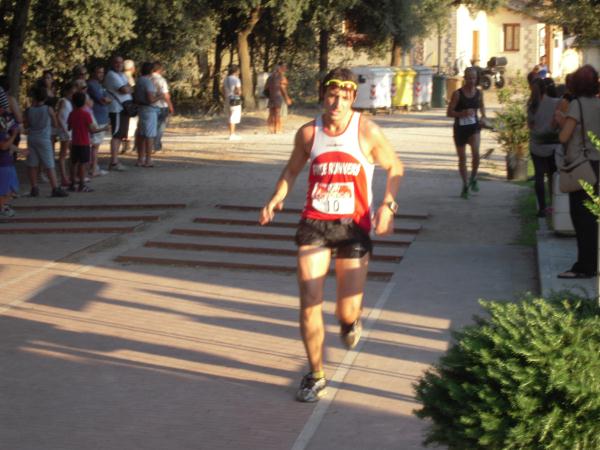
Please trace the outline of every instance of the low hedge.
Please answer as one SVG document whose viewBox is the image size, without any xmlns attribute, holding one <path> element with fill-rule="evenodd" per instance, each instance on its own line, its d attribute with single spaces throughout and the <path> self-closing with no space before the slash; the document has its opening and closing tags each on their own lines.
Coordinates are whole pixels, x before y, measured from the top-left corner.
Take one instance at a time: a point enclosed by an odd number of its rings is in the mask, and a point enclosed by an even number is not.
<svg viewBox="0 0 600 450">
<path fill-rule="evenodd" d="M 455 343 L 432 370 L 428 371 L 415 386 L 417 399 L 424 405 L 414 413 L 419 417 L 431 419 L 424 444 L 444 444 L 450 449 L 483 449 L 600 450 L 600 309 L 595 301 L 576 297 L 569 294 L 547 299 L 528 297 L 517 303 L 481 301 L 482 306 L 490 315 L 486 318 L 477 317 L 474 324 L 454 333 Z"/>
</svg>

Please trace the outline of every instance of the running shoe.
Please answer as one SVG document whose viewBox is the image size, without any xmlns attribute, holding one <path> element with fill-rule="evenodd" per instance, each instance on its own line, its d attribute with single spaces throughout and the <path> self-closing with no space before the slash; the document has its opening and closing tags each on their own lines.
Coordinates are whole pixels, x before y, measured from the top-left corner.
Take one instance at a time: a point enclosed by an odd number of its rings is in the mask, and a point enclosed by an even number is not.
<svg viewBox="0 0 600 450">
<path fill-rule="evenodd" d="M 30 197 L 38 197 L 39 195 L 39 187 L 37 186 L 33 186 L 30 191 Z"/>
<path fill-rule="evenodd" d="M 326 382 L 325 377 L 319 378 L 318 379 L 313 377 L 312 372 L 310 372 L 303 377 L 299 388 L 296 395 L 296 399 L 301 402 L 316 402 L 325 394 Z"/>
<path fill-rule="evenodd" d="M 468 199 L 469 197 L 469 189 L 467 185 L 466 185 L 464 186 L 463 187 L 460 196 L 460 197 L 464 199 Z"/>
<path fill-rule="evenodd" d="M 470 181 L 469 185 L 469 189 L 473 192 L 479 192 L 479 189 L 477 180 L 474 178 Z"/>
<path fill-rule="evenodd" d="M 7 218 L 15 216 L 16 213 L 15 212 L 10 206 L 6 205 L 0 210 L 0 217 L 5 217 Z"/>
<path fill-rule="evenodd" d="M 346 348 L 353 349 L 358 343 L 360 339 L 362 332 L 362 325 L 359 317 L 356 321 L 349 325 L 343 324 L 340 325 L 340 336 L 342 341 Z"/>
<path fill-rule="evenodd" d="M 66 192 L 62 189 L 57 187 L 52 190 L 51 197 L 58 197 L 56 198 L 68 197 L 68 193 Z"/>
<path fill-rule="evenodd" d="M 127 169 L 122 163 L 118 162 L 119 163 L 112 163 L 108 166 L 108 170 L 110 171 L 114 171 L 121 172 L 128 170 Z"/>
</svg>

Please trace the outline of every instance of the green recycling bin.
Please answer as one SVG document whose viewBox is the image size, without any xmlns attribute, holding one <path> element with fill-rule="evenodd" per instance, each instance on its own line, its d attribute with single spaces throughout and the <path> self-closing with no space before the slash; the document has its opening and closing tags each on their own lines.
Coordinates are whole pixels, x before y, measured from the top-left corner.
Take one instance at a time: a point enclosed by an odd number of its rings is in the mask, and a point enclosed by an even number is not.
<svg viewBox="0 0 600 450">
<path fill-rule="evenodd" d="M 393 67 L 395 74 L 392 87 L 392 107 L 396 108 L 405 107 L 409 107 L 413 105 L 414 82 L 417 72 L 409 68 L 403 68 Z"/>
<path fill-rule="evenodd" d="M 446 103 L 446 75 L 439 73 L 433 75 L 433 90 L 432 95 L 431 106 L 435 108 L 441 108 L 445 107 Z"/>
</svg>

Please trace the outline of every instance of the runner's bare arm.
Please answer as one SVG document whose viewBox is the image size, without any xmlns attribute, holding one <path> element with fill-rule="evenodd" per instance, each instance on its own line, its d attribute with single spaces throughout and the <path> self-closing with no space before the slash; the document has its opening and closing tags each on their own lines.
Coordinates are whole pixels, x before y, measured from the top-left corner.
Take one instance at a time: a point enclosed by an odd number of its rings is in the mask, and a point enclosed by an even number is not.
<svg viewBox="0 0 600 450">
<path fill-rule="evenodd" d="M 298 175 L 302 170 L 308 159 L 310 154 L 310 148 L 314 134 L 314 129 L 312 121 L 300 128 L 296 134 L 295 139 L 294 148 L 291 155 L 276 184 L 275 191 L 270 199 L 261 211 L 259 218 L 259 224 L 265 225 L 272 221 L 275 214 L 275 210 L 281 210 L 283 207 L 283 202 L 291 189 Z"/>
<path fill-rule="evenodd" d="M 458 117 L 459 113 L 455 111 L 456 106 L 458 102 L 459 98 L 458 90 L 452 94 L 451 99 L 448 105 L 447 110 L 447 117 Z"/>
<path fill-rule="evenodd" d="M 481 118 L 486 118 L 485 106 L 484 101 L 484 96 L 483 91 L 480 91 L 480 103 L 479 107 L 481 116 Z"/>
<path fill-rule="evenodd" d="M 393 150 L 389 142 L 381 130 L 376 124 L 369 120 L 364 120 L 362 124 L 364 139 L 361 145 L 365 143 L 367 148 L 370 148 L 370 154 L 375 162 L 387 171 L 387 176 L 385 193 L 381 205 L 377 210 L 375 218 L 375 232 L 379 235 L 388 235 L 393 233 L 393 228 L 394 212 L 389 208 L 389 203 L 394 202 L 404 172 L 404 168 L 402 163 Z"/>
</svg>

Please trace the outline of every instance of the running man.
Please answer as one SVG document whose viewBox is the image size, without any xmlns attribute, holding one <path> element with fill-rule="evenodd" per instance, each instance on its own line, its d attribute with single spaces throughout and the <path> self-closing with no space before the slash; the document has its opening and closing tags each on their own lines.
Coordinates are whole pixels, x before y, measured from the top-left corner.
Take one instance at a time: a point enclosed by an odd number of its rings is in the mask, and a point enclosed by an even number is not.
<svg viewBox="0 0 600 450">
<path fill-rule="evenodd" d="M 480 160 L 479 150 L 480 146 L 480 133 L 481 127 L 478 115 L 479 110 L 482 119 L 486 118 L 482 91 L 477 88 L 478 73 L 476 67 L 468 67 L 464 72 L 465 85 L 453 93 L 447 109 L 447 116 L 455 118 L 453 133 L 454 141 L 459 161 L 459 172 L 463 182 L 463 186 L 460 196 L 464 199 L 468 199 L 469 191 L 478 192 L 477 174 Z M 470 179 L 467 175 L 466 149 L 467 143 L 471 148 L 471 162 L 472 166 Z"/>
<path fill-rule="evenodd" d="M 310 161 L 307 199 L 295 238 L 298 249 L 298 279 L 300 295 L 300 328 L 311 371 L 303 377 L 296 399 L 302 402 L 316 402 L 324 393 L 326 380 L 323 368 L 324 328 L 322 310 L 324 281 L 329 271 L 331 256 L 336 257 L 335 268 L 337 284 L 337 313 L 342 341 L 348 349 L 355 347 L 361 335 L 361 314 L 363 293 L 372 246 L 369 234 L 372 228 L 371 185 L 375 162 L 387 171 L 387 183 L 382 203 L 376 211 L 373 224 L 377 235 L 387 235 L 393 233 L 393 219 L 398 207 L 394 199 L 403 173 L 403 166 L 378 126 L 352 109 L 357 89 L 356 77 L 348 68 L 337 68 L 328 73 L 323 80 L 323 114 L 300 128 L 296 134 L 293 152 L 276 185 L 275 192 L 260 213 L 259 221 L 262 226 L 272 221 L 276 210 L 281 210 L 285 199 L 306 162 Z"/>
</svg>

